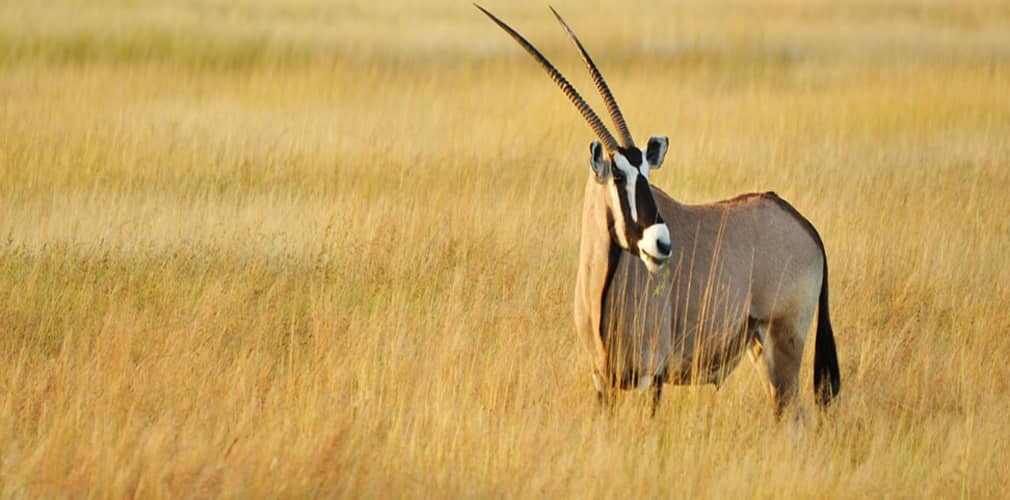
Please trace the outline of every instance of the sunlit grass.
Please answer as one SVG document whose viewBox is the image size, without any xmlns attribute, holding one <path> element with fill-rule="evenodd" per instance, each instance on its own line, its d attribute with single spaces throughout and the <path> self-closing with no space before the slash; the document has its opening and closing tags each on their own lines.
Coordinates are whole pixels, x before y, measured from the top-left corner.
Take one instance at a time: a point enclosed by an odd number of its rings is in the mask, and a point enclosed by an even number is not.
<svg viewBox="0 0 1010 500">
<path fill-rule="evenodd" d="M 607 419 L 596 412 L 587 357 L 575 336 L 571 316 L 581 197 L 591 133 L 535 65 L 468 4 L 265 2 L 4 4 L 0 13 L 0 496 L 166 496 L 703 497 L 1004 496 L 1009 482 L 1010 351 L 1010 197 L 1010 10 L 997 3 L 685 3 L 663 10 L 650 3 L 558 4 L 601 63 L 637 137 L 670 135 L 671 152 L 652 180 L 683 202 L 705 202 L 749 191 L 775 190 L 811 218 L 826 242 L 831 275 L 832 314 L 843 374 L 841 397 L 823 417 L 811 410 L 803 434 L 775 422 L 755 370 L 744 363 L 723 387 L 670 388 L 655 420 L 647 418 L 643 402 L 628 396 Z M 536 41 L 588 95 L 592 87 L 546 7 L 487 4 Z M 810 401 L 810 360 L 803 367 L 803 397 Z"/>
</svg>

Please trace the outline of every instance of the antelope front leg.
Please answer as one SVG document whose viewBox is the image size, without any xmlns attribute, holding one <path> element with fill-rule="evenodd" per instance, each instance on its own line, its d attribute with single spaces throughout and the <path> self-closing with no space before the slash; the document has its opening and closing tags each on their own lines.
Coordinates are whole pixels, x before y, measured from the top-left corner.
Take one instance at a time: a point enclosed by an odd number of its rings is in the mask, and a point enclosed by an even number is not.
<svg viewBox="0 0 1010 500">
<path fill-rule="evenodd" d="M 665 378 L 662 374 L 657 376 L 653 379 L 651 388 L 652 392 L 651 411 L 651 416 L 654 418 L 660 402 L 663 386 L 665 382 Z"/>
</svg>

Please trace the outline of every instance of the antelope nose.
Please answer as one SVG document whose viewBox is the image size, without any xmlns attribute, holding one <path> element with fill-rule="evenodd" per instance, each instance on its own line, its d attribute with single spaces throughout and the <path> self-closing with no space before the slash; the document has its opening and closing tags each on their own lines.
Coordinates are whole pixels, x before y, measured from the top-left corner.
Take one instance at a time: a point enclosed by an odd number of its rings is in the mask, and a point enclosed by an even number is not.
<svg viewBox="0 0 1010 500">
<path fill-rule="evenodd" d="M 646 253 L 652 258 L 658 261 L 665 261 L 671 256 L 671 240 L 669 230 L 666 224 L 659 223 L 652 225 L 645 229 L 642 240 L 640 244 L 640 249 Z"/>
<path fill-rule="evenodd" d="M 671 244 L 669 241 L 657 240 L 656 247 L 660 255 L 660 256 L 667 257 L 671 254 Z"/>
</svg>

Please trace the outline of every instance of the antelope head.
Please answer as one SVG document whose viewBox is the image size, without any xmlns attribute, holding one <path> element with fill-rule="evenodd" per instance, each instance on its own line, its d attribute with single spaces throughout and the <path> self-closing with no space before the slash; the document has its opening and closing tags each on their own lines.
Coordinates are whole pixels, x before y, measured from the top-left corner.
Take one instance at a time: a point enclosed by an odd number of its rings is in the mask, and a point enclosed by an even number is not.
<svg viewBox="0 0 1010 500">
<path fill-rule="evenodd" d="M 618 105 L 597 67 L 573 31 L 555 10 L 551 10 L 580 52 L 607 107 L 610 116 L 622 137 L 619 143 L 598 116 L 576 90 L 539 50 L 513 29 L 482 7 L 474 5 L 507 33 L 534 58 L 571 101 L 599 138 L 590 144 L 590 165 L 593 177 L 602 189 L 596 190 L 607 210 L 607 223 L 612 243 L 641 259 L 649 271 L 654 273 L 662 269 L 671 256 L 671 243 L 669 230 L 656 205 L 648 179 L 650 171 L 661 167 L 668 145 L 667 137 L 651 137 L 644 151 L 636 146 Z"/>
</svg>

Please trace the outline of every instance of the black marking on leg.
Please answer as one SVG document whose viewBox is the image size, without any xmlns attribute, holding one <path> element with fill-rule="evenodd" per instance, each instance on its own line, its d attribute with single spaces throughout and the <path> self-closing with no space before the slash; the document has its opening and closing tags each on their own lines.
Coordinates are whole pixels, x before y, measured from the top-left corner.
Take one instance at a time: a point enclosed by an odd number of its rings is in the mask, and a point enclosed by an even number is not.
<svg viewBox="0 0 1010 500">
<path fill-rule="evenodd" d="M 666 373 L 665 368 L 664 371 L 659 374 L 653 379 L 652 388 L 651 416 L 654 417 L 660 403 L 663 387 L 665 383 Z"/>
<path fill-rule="evenodd" d="M 637 387 L 640 377 L 640 373 L 636 370 L 624 370 L 621 374 L 618 386 L 623 390 L 631 389 Z"/>
</svg>

